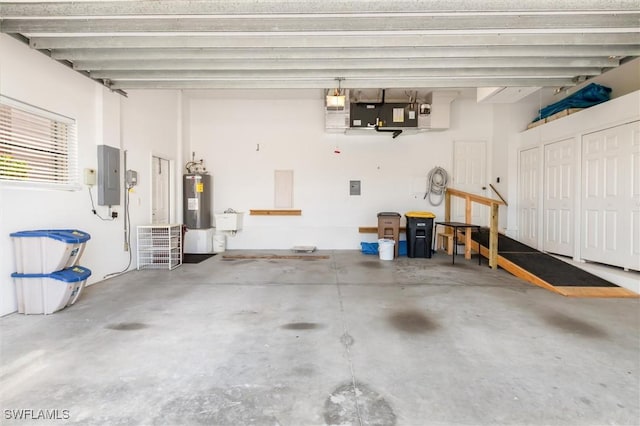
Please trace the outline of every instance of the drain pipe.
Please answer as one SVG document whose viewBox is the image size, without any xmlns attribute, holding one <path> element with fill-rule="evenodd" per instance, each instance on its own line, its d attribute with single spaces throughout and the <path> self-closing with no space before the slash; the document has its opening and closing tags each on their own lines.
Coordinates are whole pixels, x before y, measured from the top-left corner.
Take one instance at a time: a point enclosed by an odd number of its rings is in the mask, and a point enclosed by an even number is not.
<svg viewBox="0 0 640 426">
<path fill-rule="evenodd" d="M 382 132 L 391 133 L 393 134 L 392 137 L 394 139 L 398 136 L 403 132 L 403 130 L 397 129 L 387 129 L 381 128 L 376 124 L 374 127 L 374 129 L 378 132 Z"/>
<path fill-rule="evenodd" d="M 378 121 L 377 121 L 374 127 L 377 133 L 378 132 L 388 133 L 392 133 L 392 138 L 394 139 L 398 136 L 404 131 L 400 129 L 389 129 L 381 128 Z M 382 88 L 382 98 L 380 103 L 373 103 L 376 105 L 384 105 L 385 103 L 386 94 L 386 90 Z"/>
<path fill-rule="evenodd" d="M 129 236 L 130 230 L 128 225 L 127 220 L 129 205 L 129 189 L 126 181 L 127 161 L 127 150 L 123 150 L 123 163 L 125 172 L 124 175 L 125 176 L 124 183 L 124 223 L 123 227 L 124 235 L 124 251 L 130 251 L 132 247 L 129 247 Z"/>
</svg>

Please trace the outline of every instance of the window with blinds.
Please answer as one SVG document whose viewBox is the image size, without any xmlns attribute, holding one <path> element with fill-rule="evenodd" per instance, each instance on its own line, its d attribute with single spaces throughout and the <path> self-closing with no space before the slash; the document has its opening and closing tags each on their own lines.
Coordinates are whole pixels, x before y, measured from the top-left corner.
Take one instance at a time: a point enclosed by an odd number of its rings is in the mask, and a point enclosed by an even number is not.
<svg viewBox="0 0 640 426">
<path fill-rule="evenodd" d="M 70 189 L 78 186 L 77 145 L 75 120 L 21 102 L 4 96 L 0 96 L 0 182 L 18 182 Z"/>
</svg>

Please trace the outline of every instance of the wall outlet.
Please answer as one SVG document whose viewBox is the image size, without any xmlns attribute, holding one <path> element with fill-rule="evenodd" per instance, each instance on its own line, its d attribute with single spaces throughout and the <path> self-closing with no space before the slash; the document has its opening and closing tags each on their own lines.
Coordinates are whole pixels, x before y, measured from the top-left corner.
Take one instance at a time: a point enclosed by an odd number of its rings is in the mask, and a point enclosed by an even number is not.
<svg viewBox="0 0 640 426">
<path fill-rule="evenodd" d="M 96 169 L 86 168 L 84 170 L 84 184 L 88 186 L 94 186 L 96 183 Z"/>
</svg>

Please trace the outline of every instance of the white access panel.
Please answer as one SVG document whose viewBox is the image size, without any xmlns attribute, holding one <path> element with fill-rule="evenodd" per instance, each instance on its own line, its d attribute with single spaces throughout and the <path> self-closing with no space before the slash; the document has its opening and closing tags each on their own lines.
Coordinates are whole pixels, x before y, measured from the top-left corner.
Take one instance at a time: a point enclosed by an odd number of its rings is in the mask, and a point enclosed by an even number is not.
<svg viewBox="0 0 640 426">
<path fill-rule="evenodd" d="M 539 192 L 540 149 L 537 147 L 520 151 L 519 167 L 520 166 L 518 186 L 518 209 L 519 241 L 534 248 L 538 248 L 538 218 Z"/>
<path fill-rule="evenodd" d="M 293 170 L 274 170 L 274 208 L 279 209 L 279 208 L 288 209 L 293 208 Z"/>
<path fill-rule="evenodd" d="M 543 249 L 547 252 L 568 256 L 574 256 L 574 208 L 576 195 L 575 180 L 575 139 L 572 138 L 545 145 L 544 150 L 544 169 L 543 234 Z"/>
<path fill-rule="evenodd" d="M 638 167 L 640 122 L 630 123 L 584 135 L 582 139 L 582 205 L 581 258 L 587 260 L 633 269 L 640 270 L 639 216 L 640 206 Z"/>
<path fill-rule="evenodd" d="M 486 180 L 486 143 L 483 141 L 454 141 L 454 155 L 452 185 L 455 189 L 482 196 L 486 196 L 487 181 Z M 451 221 L 467 222 L 465 215 L 465 200 L 459 197 L 452 197 L 451 202 L 452 211 L 451 216 Z M 470 223 L 488 227 L 488 207 L 477 204 L 474 204 L 472 208 L 472 215 Z"/>
</svg>

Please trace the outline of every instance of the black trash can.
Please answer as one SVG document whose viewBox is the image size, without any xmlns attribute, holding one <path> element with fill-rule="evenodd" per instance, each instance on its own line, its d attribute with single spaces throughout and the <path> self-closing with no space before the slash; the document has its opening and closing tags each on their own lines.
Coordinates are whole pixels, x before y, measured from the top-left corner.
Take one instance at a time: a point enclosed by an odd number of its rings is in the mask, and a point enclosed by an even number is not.
<svg viewBox="0 0 640 426">
<path fill-rule="evenodd" d="M 431 258 L 432 254 L 431 246 L 433 231 L 433 220 L 436 216 L 430 212 L 409 212 L 405 214 L 406 222 L 407 254 L 409 258 Z"/>
</svg>

